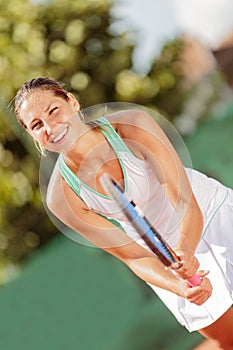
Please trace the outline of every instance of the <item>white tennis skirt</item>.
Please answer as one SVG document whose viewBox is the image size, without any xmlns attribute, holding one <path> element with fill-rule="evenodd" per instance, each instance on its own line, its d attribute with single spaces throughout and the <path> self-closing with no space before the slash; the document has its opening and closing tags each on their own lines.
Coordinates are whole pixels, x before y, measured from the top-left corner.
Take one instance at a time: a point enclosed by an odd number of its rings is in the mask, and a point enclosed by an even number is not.
<svg viewBox="0 0 233 350">
<path fill-rule="evenodd" d="M 211 296 L 203 305 L 199 306 L 189 302 L 185 299 L 167 291 L 149 284 L 151 287 L 170 310 L 181 324 L 187 328 L 191 332 L 201 329 L 210 325 L 225 313 L 233 305 L 233 191 L 229 189 L 228 195 L 220 207 L 212 217 L 206 228 L 197 248 L 195 256 L 197 257 L 200 263 L 200 270 L 210 270 L 208 277 L 212 284 L 213 288 L 213 292 Z"/>
</svg>

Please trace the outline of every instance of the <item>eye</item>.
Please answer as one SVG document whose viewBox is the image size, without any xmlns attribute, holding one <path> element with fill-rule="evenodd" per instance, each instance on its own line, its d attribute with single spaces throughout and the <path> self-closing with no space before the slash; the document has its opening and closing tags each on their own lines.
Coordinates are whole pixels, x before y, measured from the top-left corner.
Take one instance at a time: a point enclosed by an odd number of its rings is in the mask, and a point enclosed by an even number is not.
<svg viewBox="0 0 233 350">
<path fill-rule="evenodd" d="M 58 107 L 54 107 L 49 111 L 49 115 L 51 115 L 54 111 L 58 109 Z"/>
<path fill-rule="evenodd" d="M 34 130 L 32 131 L 37 130 L 42 126 L 42 122 L 40 121 L 35 122 L 31 127 L 31 130 Z"/>
</svg>

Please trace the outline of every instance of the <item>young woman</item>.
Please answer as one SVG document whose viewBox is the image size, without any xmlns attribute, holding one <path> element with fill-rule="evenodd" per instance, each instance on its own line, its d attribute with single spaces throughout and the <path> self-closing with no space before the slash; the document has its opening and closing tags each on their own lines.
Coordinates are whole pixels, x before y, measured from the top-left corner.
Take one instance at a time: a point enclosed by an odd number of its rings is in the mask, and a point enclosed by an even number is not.
<svg viewBox="0 0 233 350">
<path fill-rule="evenodd" d="M 140 110 L 122 110 L 88 123 L 79 118 L 80 106 L 75 97 L 63 89 L 59 82 L 46 78 L 37 78 L 25 83 L 19 90 L 15 98 L 15 112 L 18 120 L 41 148 L 60 153 L 49 183 L 47 198 L 48 207 L 61 221 L 82 235 L 89 241 L 123 261 L 134 273 L 151 286 L 179 321 L 183 325 L 190 331 L 197 330 L 206 337 L 217 341 L 219 349 L 233 350 L 233 310 L 231 306 L 233 298 L 233 237 L 232 233 L 233 221 L 233 191 L 214 180 L 194 170 L 184 168 L 177 154 L 162 130 L 151 116 Z M 132 197 L 149 219 L 176 251 L 182 261 L 182 266 L 174 273 L 168 269 L 148 250 L 114 202 L 107 195 L 101 185 L 100 178 L 103 173 L 109 173 L 116 182 L 122 184 L 127 195 Z M 200 286 L 190 288 L 186 280 L 196 273 L 203 277 Z M 114 224 L 110 219 L 115 219 L 119 225 Z"/>
</svg>

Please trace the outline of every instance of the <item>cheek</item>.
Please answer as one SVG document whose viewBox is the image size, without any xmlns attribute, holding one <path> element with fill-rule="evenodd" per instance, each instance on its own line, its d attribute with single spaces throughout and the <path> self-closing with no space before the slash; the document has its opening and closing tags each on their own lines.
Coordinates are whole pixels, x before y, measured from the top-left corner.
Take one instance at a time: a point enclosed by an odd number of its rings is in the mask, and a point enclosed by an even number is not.
<svg viewBox="0 0 233 350">
<path fill-rule="evenodd" d="M 32 132 L 30 131 L 28 132 L 30 136 L 31 136 L 33 140 L 38 142 L 39 143 L 43 146 L 45 146 L 45 135 L 43 135 L 42 130 L 37 132 Z"/>
<path fill-rule="evenodd" d="M 59 113 L 59 118 L 60 122 L 65 122 L 67 121 L 74 115 L 75 111 L 70 107 L 62 109 Z"/>
</svg>

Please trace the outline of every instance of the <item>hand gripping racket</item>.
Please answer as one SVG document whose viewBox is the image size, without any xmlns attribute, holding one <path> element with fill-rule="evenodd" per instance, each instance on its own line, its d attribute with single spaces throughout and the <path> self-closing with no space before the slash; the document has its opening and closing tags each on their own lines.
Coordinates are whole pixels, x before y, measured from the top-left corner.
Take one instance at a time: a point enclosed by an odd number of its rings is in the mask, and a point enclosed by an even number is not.
<svg viewBox="0 0 233 350">
<path fill-rule="evenodd" d="M 106 192 L 110 197 L 116 201 L 119 207 L 124 213 L 132 225 L 150 249 L 160 260 L 166 267 L 170 267 L 174 270 L 178 269 L 182 265 L 180 259 L 172 249 L 165 241 L 154 227 L 150 223 L 144 215 L 140 208 L 137 207 L 133 201 L 129 201 L 124 195 L 122 190 L 110 176 L 104 173 L 101 177 L 101 183 Z M 198 286 L 201 282 L 203 278 L 196 274 L 191 278 L 186 280 L 191 287 Z"/>
</svg>

